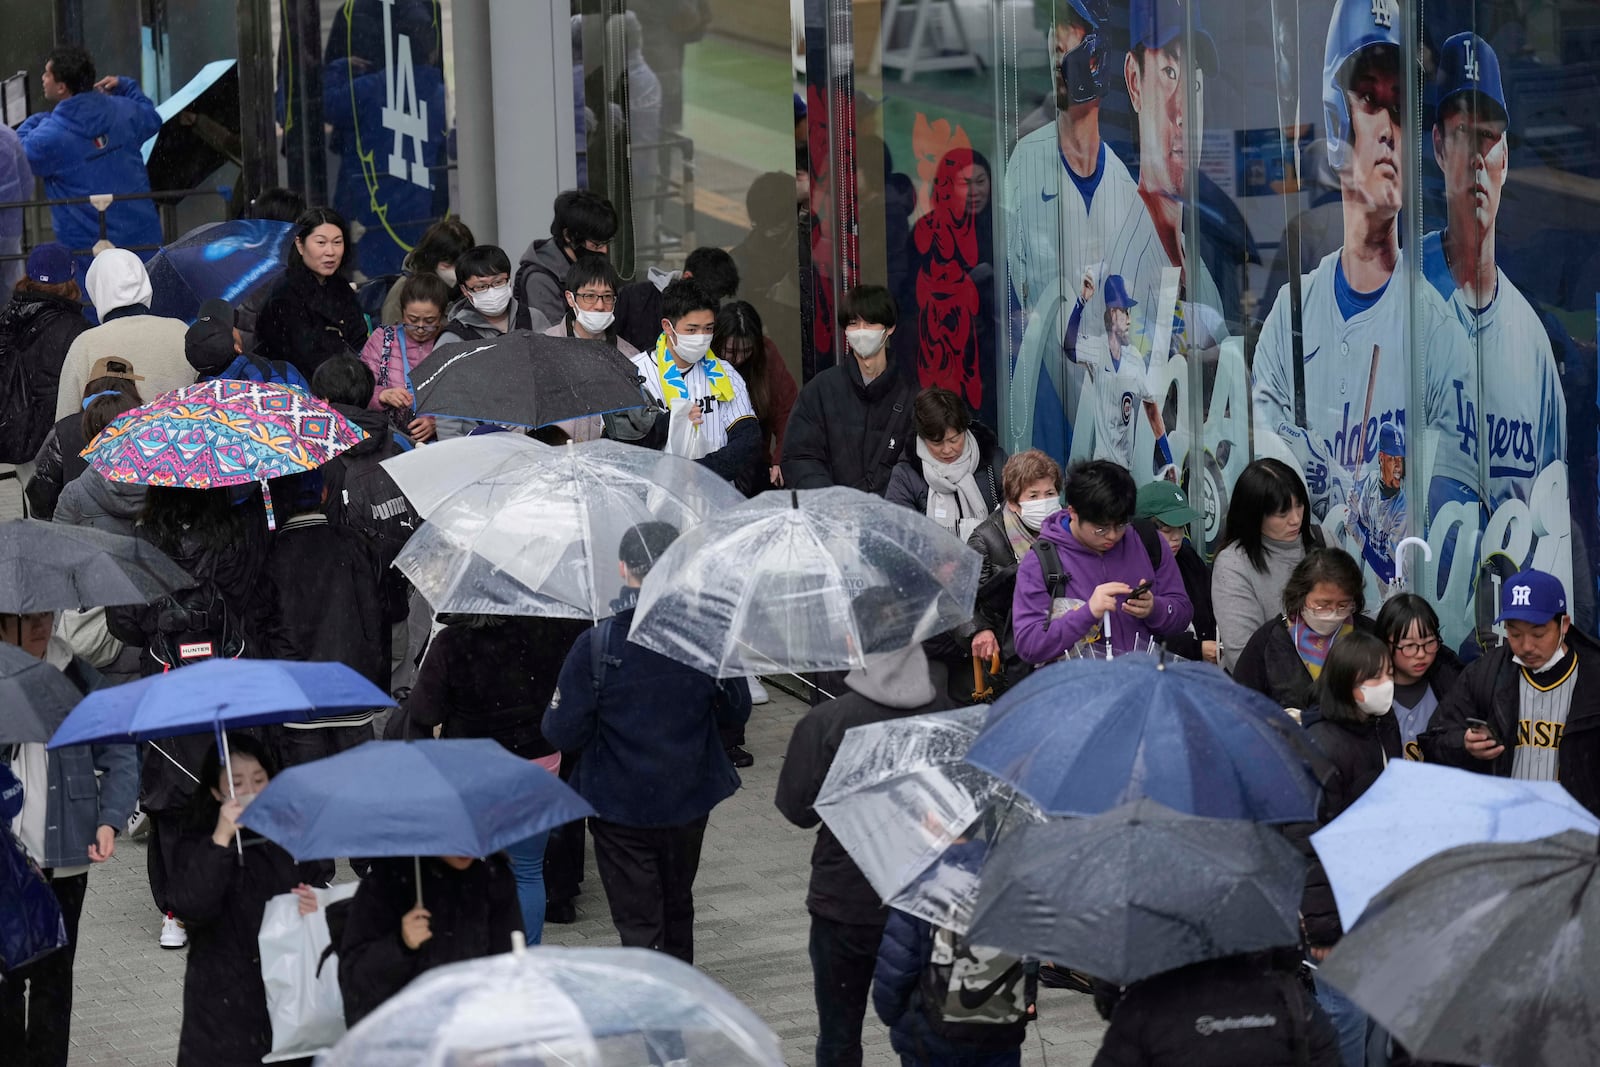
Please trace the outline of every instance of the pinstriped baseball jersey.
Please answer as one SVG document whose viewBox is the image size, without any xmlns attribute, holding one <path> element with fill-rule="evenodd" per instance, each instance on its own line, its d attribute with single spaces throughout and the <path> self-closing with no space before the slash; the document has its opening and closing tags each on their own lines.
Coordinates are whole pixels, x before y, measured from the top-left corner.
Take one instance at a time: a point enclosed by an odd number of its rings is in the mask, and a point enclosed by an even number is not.
<svg viewBox="0 0 1600 1067">
<path fill-rule="evenodd" d="M 1516 779 L 1559 781 L 1559 748 L 1570 709 L 1577 676 L 1576 654 L 1569 649 L 1565 673 L 1543 685 L 1536 684 L 1527 669 L 1521 669 L 1518 677 L 1519 718 L 1513 758 L 1512 777 Z"/>
<path fill-rule="evenodd" d="M 664 397 L 664 387 L 652 352 L 644 351 L 630 357 L 652 398 L 670 408 L 672 399 L 689 399 L 699 404 L 705 415 L 700 425 L 700 433 L 704 435 L 706 453 L 715 452 L 727 445 L 728 431 L 739 420 L 756 417 L 742 376 L 729 364 L 719 360 L 712 364 L 707 360 L 698 361 L 681 374 L 683 388 L 672 398 Z M 732 400 L 719 402 L 712 395 L 711 374 L 727 374 L 734 392 Z"/>
</svg>

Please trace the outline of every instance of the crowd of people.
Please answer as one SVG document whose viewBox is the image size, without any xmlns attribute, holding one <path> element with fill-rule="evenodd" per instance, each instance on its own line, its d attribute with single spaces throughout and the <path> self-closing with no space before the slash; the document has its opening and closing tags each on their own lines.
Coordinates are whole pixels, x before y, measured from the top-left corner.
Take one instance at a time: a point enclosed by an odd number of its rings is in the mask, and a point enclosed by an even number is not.
<svg viewBox="0 0 1600 1067">
<path fill-rule="evenodd" d="M 57 667 L 83 692 L 225 655 L 342 662 L 394 696 L 394 708 L 234 734 L 227 768 L 208 736 L 54 751 L 24 744 L 3 755 L 25 790 L 13 827 L 58 896 L 73 945 L 0 982 L 0 1044 L 29 1064 L 65 1064 L 71 1018 L 72 965 L 88 872 L 129 832 L 144 832 L 160 947 L 189 951 L 179 1064 L 255 1064 L 271 1040 L 255 937 L 267 899 L 292 891 L 311 909 L 332 865 L 304 864 L 238 824 L 242 807 L 277 772 L 375 739 L 487 738 L 567 779 L 597 815 L 489 856 L 426 859 L 424 909 L 410 863 L 354 859 L 362 884 L 338 922 L 339 982 L 353 1023 L 431 966 L 508 949 L 513 930 L 538 944 L 544 924 L 574 922 L 589 837 L 618 940 L 694 961 L 694 883 L 712 809 L 739 789 L 744 724 L 766 695 L 758 680 L 719 681 L 626 639 L 640 585 L 679 530 L 660 522 L 633 527 L 621 541 L 613 615 L 596 625 L 546 618 L 435 614 L 390 565 L 421 521 L 380 464 L 399 453 L 502 427 L 420 411 L 412 373 L 439 345 L 528 331 L 611 344 L 638 373 L 639 405 L 532 430 L 542 442 L 610 440 L 670 450 L 674 410 L 687 410 L 701 464 L 743 492 L 849 486 L 922 514 L 982 557 L 972 619 L 926 642 L 875 655 L 847 675 L 806 679 L 814 706 L 795 728 L 779 778 L 776 806 L 796 826 L 817 826 L 816 800 L 847 729 L 971 703 L 1059 660 L 1153 652 L 1215 663 L 1295 716 L 1326 763 L 1319 826 L 1355 802 L 1391 759 L 1420 759 L 1523 780 L 1559 780 L 1585 807 L 1600 814 L 1600 756 L 1589 713 L 1600 705 L 1600 645 L 1572 629 L 1560 580 L 1531 570 L 1504 583 L 1504 643 L 1449 650 L 1427 598 L 1407 592 L 1368 606 L 1357 561 L 1324 543 L 1299 474 L 1273 458 L 1252 462 L 1234 488 L 1214 564 L 1189 539 L 1200 517 L 1174 482 L 1142 484 L 1110 458 L 1063 466 L 1039 449 L 1010 456 L 955 391 L 919 387 L 890 344 L 900 310 L 888 289 L 866 283 L 841 296 L 837 317 L 848 355 L 799 387 L 721 248 L 694 249 L 682 268 L 625 285 L 606 256 L 618 214 L 595 192 L 562 192 L 549 231 L 516 261 L 451 218 L 424 233 L 372 322 L 346 269 L 351 234 L 338 213 L 275 190 L 254 200 L 256 215 L 292 223 L 294 249 L 278 278 L 238 303 L 206 302 L 191 322 L 152 314 L 152 282 L 139 255 L 104 249 L 81 272 L 65 244 L 37 245 L 0 319 L 0 343 L 26 390 L 1 397 L 0 442 L 21 471 L 34 517 L 137 536 L 162 550 L 194 580 L 190 588 L 146 606 L 0 617 L 0 638 Z M 1016 1064 L 1032 1008 L 998 1010 L 984 1023 L 946 1021 L 923 979 L 948 973 L 954 935 L 889 910 L 827 828 L 818 831 L 808 898 L 820 1065 L 859 1065 L 865 1012 L 874 1003 L 905 1063 Z M 1099 1063 L 1389 1063 L 1390 1043 L 1338 990 L 1323 982 L 1277 1026 L 1181 1037 L 1183 1012 L 1235 1013 L 1325 957 L 1342 933 L 1324 873 L 1312 863 L 1302 909 L 1306 949 L 1220 961 L 1117 990 L 1094 985 L 1112 1023 Z M 308 391 L 365 432 L 364 441 L 321 469 L 274 482 L 275 524 L 258 489 L 186 489 L 114 483 L 85 465 L 80 453 L 117 417 L 180 387 L 213 378 L 273 383 Z M 867 591 L 854 609 L 866 627 L 881 608 Z M 1083 980 L 1046 966 L 1044 982 Z"/>
</svg>

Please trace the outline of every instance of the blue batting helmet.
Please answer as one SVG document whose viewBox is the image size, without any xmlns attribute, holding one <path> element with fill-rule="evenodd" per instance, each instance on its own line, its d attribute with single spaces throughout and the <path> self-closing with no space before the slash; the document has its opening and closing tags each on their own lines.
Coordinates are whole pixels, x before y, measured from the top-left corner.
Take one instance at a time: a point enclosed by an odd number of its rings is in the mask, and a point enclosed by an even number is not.
<svg viewBox="0 0 1600 1067">
<path fill-rule="evenodd" d="M 1109 16 L 1107 0 L 1065 0 L 1065 4 L 1086 25 L 1086 35 L 1080 45 L 1062 56 L 1058 72 L 1067 91 L 1070 103 L 1075 105 L 1087 103 L 1102 98 L 1105 92 L 1106 44 Z M 1062 11 L 1055 21 L 1062 22 L 1067 12 Z"/>
<path fill-rule="evenodd" d="M 1346 146 L 1350 136 L 1350 118 L 1345 93 L 1351 66 L 1359 55 L 1369 49 L 1379 48 L 1394 49 L 1397 66 L 1400 48 L 1400 14 L 1398 0 L 1337 0 L 1329 25 L 1323 68 L 1323 100 L 1329 163 L 1336 171 L 1344 168 Z"/>
</svg>

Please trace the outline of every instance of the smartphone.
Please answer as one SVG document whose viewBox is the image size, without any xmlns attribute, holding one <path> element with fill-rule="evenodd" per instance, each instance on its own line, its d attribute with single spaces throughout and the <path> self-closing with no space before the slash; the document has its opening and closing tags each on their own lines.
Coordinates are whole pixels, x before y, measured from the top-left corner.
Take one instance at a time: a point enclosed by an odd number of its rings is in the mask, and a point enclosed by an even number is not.
<svg viewBox="0 0 1600 1067">
<path fill-rule="evenodd" d="M 1136 598 L 1141 596 L 1151 589 L 1153 584 L 1151 580 L 1146 579 L 1142 581 L 1127 594 L 1128 599 Z"/>
<path fill-rule="evenodd" d="M 1471 717 L 1467 717 L 1465 721 L 1469 729 L 1476 729 L 1488 735 L 1491 740 L 1495 739 L 1494 734 L 1488 722 L 1480 718 Z"/>
</svg>

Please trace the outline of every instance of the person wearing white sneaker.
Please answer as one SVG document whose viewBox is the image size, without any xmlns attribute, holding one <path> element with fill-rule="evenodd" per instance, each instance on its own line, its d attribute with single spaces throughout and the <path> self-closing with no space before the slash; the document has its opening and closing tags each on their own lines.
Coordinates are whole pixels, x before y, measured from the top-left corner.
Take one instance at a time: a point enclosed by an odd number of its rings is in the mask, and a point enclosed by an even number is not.
<svg viewBox="0 0 1600 1067">
<path fill-rule="evenodd" d="M 159 940 L 159 944 L 162 949 L 181 949 L 187 946 L 188 940 L 187 930 L 183 922 L 177 919 L 172 913 L 168 912 L 163 919 Z"/>
<path fill-rule="evenodd" d="M 752 705 L 757 706 L 769 703 L 770 696 L 758 677 L 754 676 L 747 679 Z"/>
</svg>

